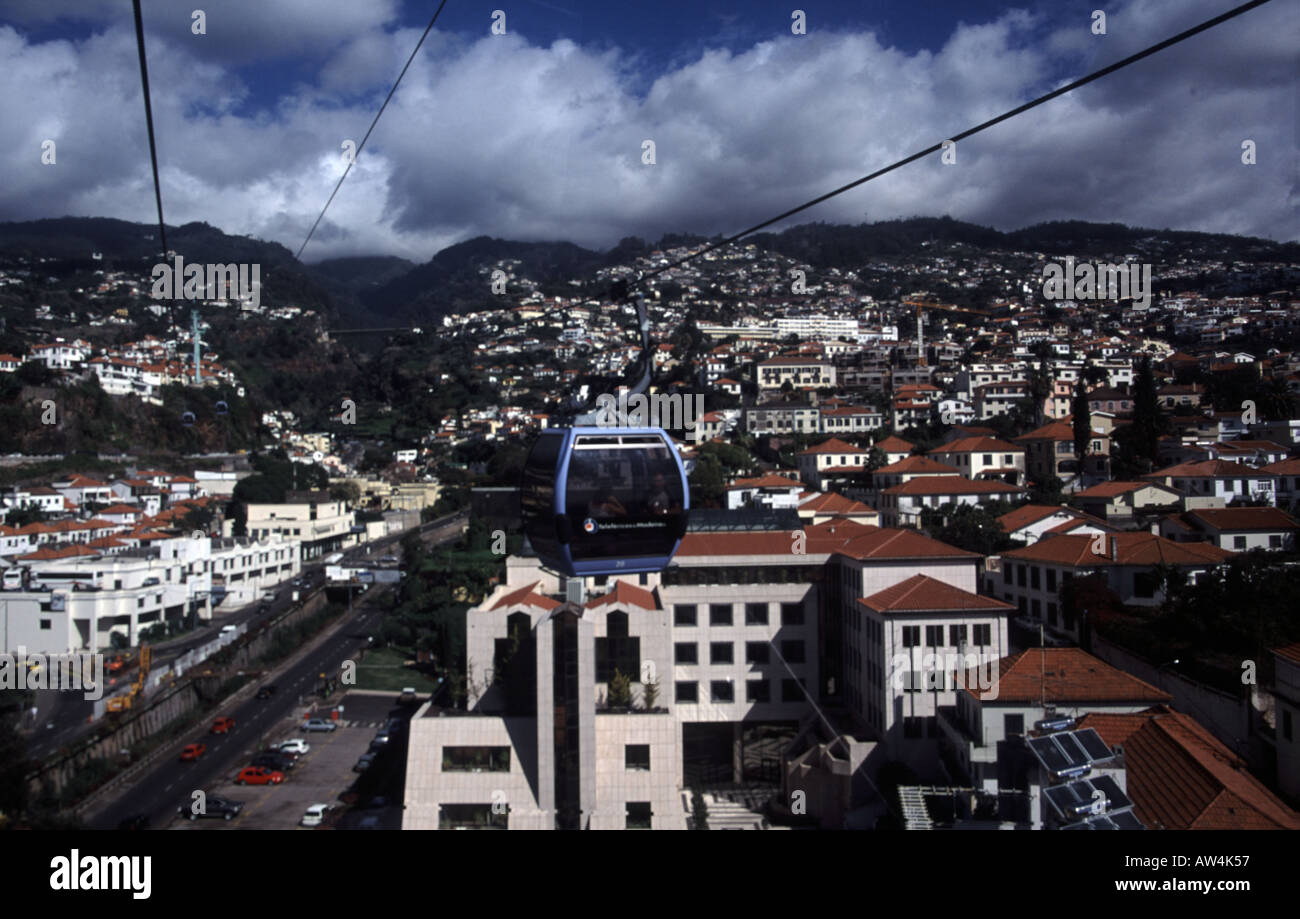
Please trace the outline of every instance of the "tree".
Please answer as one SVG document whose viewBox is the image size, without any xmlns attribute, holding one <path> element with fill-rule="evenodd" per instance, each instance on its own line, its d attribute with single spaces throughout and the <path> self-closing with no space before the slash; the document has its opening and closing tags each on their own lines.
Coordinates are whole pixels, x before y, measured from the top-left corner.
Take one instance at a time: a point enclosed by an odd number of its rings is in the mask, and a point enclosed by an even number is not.
<svg viewBox="0 0 1300 919">
<path fill-rule="evenodd" d="M 660 690 L 659 680 L 653 679 L 643 684 L 643 708 L 647 711 L 653 711 L 656 705 Z"/>
<path fill-rule="evenodd" d="M 620 670 L 616 669 L 608 684 L 607 701 L 610 707 L 622 708 L 629 707 L 631 700 L 631 682 L 629 677 L 622 674 Z"/>
</svg>

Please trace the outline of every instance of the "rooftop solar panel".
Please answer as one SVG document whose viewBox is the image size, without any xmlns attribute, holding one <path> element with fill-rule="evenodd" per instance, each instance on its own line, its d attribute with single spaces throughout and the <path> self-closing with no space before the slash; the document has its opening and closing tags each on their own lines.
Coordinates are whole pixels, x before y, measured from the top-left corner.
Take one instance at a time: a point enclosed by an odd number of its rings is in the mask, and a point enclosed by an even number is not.
<svg viewBox="0 0 1300 919">
<path fill-rule="evenodd" d="M 1092 761 L 1100 761 L 1109 759 L 1113 757 L 1113 752 L 1100 736 L 1095 729 L 1087 728 L 1073 733 L 1074 737 L 1082 747 Z"/>
<path fill-rule="evenodd" d="M 1106 797 L 1107 805 L 1107 810 L 1112 812 L 1131 807 L 1132 802 L 1118 784 L 1113 777 L 1107 775 L 1095 776 L 1089 780 L 1092 787 L 1103 792 Z"/>
<path fill-rule="evenodd" d="M 1028 741 L 1031 750 L 1044 766 L 1051 772 L 1055 774 L 1069 767 L 1069 760 L 1055 743 L 1053 737 L 1044 737 L 1042 738 L 1035 738 Z"/>
<path fill-rule="evenodd" d="M 1113 820 L 1120 829 L 1127 830 L 1142 830 L 1146 829 L 1145 827 L 1131 811 L 1123 811 L 1123 812 L 1111 815 Z"/>
</svg>

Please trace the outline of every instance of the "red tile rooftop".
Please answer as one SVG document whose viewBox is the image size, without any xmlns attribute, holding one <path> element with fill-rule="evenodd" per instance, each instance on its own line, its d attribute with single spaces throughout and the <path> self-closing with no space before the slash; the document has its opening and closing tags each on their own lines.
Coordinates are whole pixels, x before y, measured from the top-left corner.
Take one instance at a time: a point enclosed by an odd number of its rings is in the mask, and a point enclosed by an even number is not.
<svg viewBox="0 0 1300 919">
<path fill-rule="evenodd" d="M 1232 557 L 1236 554 L 1205 543 L 1177 543 L 1154 534 L 1143 532 L 1127 532 L 1104 536 L 1104 554 L 1098 555 L 1092 551 L 1099 536 L 1064 534 L 1041 540 L 1029 546 L 1004 552 L 1002 558 L 1030 561 L 1038 561 L 1062 566 L 1085 567 L 1108 565 L 1149 566 L 1168 564 L 1188 566 L 1212 566 Z"/>
<path fill-rule="evenodd" d="M 1169 702 L 1173 699 L 1169 694 L 1099 659 L 1079 648 L 1033 648 L 1003 658 L 997 662 L 995 671 L 997 684 L 987 689 L 966 689 L 981 701 L 1002 704 L 1024 703 L 1073 706 L 1087 704 L 1149 704 Z M 981 687 L 979 681 L 967 681 L 966 687 Z"/>
<path fill-rule="evenodd" d="M 859 598 L 858 603 L 877 612 L 915 612 L 988 611 L 1003 613 L 1016 609 L 1013 604 L 969 592 L 923 574 L 916 574 L 890 587 L 864 598 Z"/>
</svg>

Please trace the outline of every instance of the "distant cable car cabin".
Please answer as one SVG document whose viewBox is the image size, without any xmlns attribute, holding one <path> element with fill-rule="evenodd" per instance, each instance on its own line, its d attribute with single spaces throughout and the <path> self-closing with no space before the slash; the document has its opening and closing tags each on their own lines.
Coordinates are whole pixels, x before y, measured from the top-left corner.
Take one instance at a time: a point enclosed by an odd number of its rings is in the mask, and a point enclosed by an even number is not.
<svg viewBox="0 0 1300 919">
<path fill-rule="evenodd" d="M 670 437 L 659 428 L 572 427 L 547 429 L 540 434 L 525 463 L 520 493 L 523 528 L 534 550 L 547 568 L 570 577 L 609 575 L 660 571 L 669 564 L 686 530 L 689 507 L 689 489 L 684 466 Z"/>
</svg>

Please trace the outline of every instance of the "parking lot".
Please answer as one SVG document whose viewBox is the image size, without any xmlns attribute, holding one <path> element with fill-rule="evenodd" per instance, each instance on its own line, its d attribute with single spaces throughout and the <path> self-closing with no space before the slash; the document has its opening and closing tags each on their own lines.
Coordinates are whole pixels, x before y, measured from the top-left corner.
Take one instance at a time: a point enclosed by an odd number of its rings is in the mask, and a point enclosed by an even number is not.
<svg viewBox="0 0 1300 919">
<path fill-rule="evenodd" d="M 191 821 L 177 814 L 170 827 L 194 831 L 217 831 L 247 829 L 307 829 L 299 825 L 305 811 L 311 804 L 330 804 L 333 809 L 323 826 L 339 828 L 400 829 L 400 804 L 404 779 L 406 735 L 405 724 L 391 736 L 390 742 L 377 753 L 373 765 L 363 773 L 353 771 L 360 757 L 370 749 L 371 741 L 392 717 L 408 718 L 412 708 L 397 708 L 395 696 L 348 695 L 342 699 L 341 726 L 332 732 L 304 732 L 299 718 L 285 718 L 264 735 L 271 743 L 300 737 L 310 745 L 309 752 L 298 758 L 280 785 L 236 785 L 233 778 L 260 751 L 251 744 L 221 782 L 204 789 L 209 794 L 244 803 L 241 811 L 233 820 L 201 819 Z"/>
</svg>

